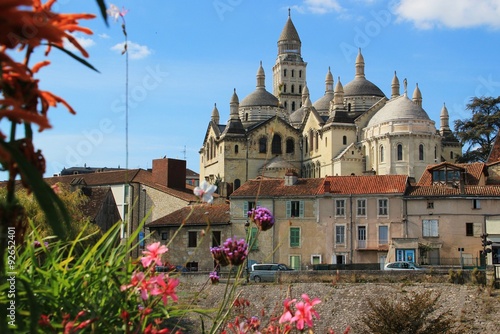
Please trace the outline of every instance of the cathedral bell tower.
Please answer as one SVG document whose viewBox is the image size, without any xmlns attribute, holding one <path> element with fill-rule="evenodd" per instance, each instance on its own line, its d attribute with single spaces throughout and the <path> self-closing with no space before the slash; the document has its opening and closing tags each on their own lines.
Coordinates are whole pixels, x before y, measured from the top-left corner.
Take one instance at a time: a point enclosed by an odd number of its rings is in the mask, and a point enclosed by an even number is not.
<svg viewBox="0 0 500 334">
<path fill-rule="evenodd" d="M 278 56 L 275 64 L 273 67 L 273 94 L 279 98 L 281 107 L 285 109 L 289 114 L 300 108 L 302 103 L 301 94 L 306 82 L 306 69 L 307 63 L 302 59 L 301 52 L 301 41 L 296 29 L 291 19 L 289 10 L 289 14 L 288 19 L 282 31 L 278 41 Z"/>
</svg>

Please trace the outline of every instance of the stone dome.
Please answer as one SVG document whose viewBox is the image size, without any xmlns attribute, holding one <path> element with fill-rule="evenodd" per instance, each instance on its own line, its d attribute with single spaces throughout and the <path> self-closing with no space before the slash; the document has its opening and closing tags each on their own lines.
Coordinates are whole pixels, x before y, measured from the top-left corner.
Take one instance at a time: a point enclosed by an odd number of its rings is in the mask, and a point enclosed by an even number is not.
<svg viewBox="0 0 500 334">
<path fill-rule="evenodd" d="M 330 103 L 333 99 L 334 95 L 333 92 L 327 92 L 326 94 L 313 103 L 313 105 L 318 112 L 321 113 L 326 113 L 328 112 L 330 107 Z"/>
<path fill-rule="evenodd" d="M 370 96 L 385 97 L 384 93 L 374 84 L 365 78 L 363 77 L 355 77 L 353 80 L 344 86 L 344 97 L 363 96 Z"/>
<path fill-rule="evenodd" d="M 264 88 L 260 87 L 255 90 L 255 91 L 251 93 L 243 99 L 240 103 L 240 107 L 268 106 L 274 107 L 278 107 L 279 103 L 278 98 L 273 95 Z"/>
<path fill-rule="evenodd" d="M 424 109 L 412 101 L 405 94 L 388 101 L 385 106 L 380 109 L 371 119 L 368 123 L 367 127 L 371 127 L 388 122 L 395 121 L 426 120 L 431 121 L 428 115 Z"/>
</svg>

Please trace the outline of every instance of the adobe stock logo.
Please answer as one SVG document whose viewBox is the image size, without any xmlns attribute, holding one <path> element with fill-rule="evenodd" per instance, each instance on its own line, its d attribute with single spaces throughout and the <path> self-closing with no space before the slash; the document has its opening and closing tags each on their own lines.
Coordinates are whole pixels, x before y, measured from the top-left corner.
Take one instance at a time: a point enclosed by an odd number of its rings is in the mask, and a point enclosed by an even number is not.
<svg viewBox="0 0 500 334">
<path fill-rule="evenodd" d="M 242 0 L 214 0 L 212 4 L 220 20 L 222 21 L 224 20 L 224 16 L 226 12 L 231 12 L 244 1 Z"/>
</svg>

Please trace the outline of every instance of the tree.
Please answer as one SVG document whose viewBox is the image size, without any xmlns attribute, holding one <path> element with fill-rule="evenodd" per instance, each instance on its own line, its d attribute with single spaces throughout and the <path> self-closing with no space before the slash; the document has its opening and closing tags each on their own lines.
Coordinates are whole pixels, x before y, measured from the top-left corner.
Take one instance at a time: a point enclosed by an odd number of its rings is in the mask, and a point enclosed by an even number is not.
<svg viewBox="0 0 500 334">
<path fill-rule="evenodd" d="M 485 162 L 489 156 L 490 152 L 500 128 L 500 96 L 495 98 L 491 97 L 472 98 L 469 104 L 467 104 L 466 109 L 472 111 L 472 118 L 461 120 L 456 120 L 454 129 L 456 134 L 464 148 L 464 154 L 459 158 L 458 162 L 466 163 L 471 162 Z"/>
</svg>

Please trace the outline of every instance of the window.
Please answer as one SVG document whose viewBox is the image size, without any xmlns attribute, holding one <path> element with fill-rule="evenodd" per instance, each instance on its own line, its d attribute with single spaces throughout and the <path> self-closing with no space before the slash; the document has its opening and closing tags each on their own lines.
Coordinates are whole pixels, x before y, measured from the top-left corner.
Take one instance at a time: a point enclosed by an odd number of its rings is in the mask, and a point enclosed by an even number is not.
<svg viewBox="0 0 500 334">
<path fill-rule="evenodd" d="M 193 248 L 197 247 L 197 232 L 195 231 L 188 231 L 188 246 L 189 248 Z"/>
<path fill-rule="evenodd" d="M 357 202 L 357 216 L 366 216 L 366 200 L 364 199 L 358 199 Z"/>
<path fill-rule="evenodd" d="M 294 143 L 293 139 L 287 139 L 286 142 L 286 153 L 294 153 Z"/>
<path fill-rule="evenodd" d="M 340 216 L 344 217 L 345 215 L 345 200 L 341 199 L 335 201 L 336 211 L 336 216 Z"/>
<path fill-rule="evenodd" d="M 294 71 L 292 68 L 291 73 L 291 77 L 294 77 Z"/>
<path fill-rule="evenodd" d="M 424 160 L 424 146 L 425 145 L 421 144 L 419 146 L 419 160 L 422 161 Z"/>
<path fill-rule="evenodd" d="M 366 248 L 366 226 L 358 226 L 358 235 L 357 233 L 358 239 L 358 248 Z"/>
<path fill-rule="evenodd" d="M 298 227 L 290 227 L 290 247 L 300 247 L 300 228 Z"/>
<path fill-rule="evenodd" d="M 258 250 L 258 238 L 257 240 L 258 228 L 256 227 L 251 227 L 250 234 L 249 243 L 250 249 L 251 251 Z"/>
<path fill-rule="evenodd" d="M 221 231 L 212 231 L 212 247 L 220 246 L 221 244 Z"/>
<path fill-rule="evenodd" d="M 437 237 L 439 236 L 438 231 L 438 220 L 424 220 L 422 221 L 423 229 L 423 237 Z"/>
<path fill-rule="evenodd" d="M 384 147 L 382 146 L 380 146 L 380 162 L 384 162 Z"/>
<path fill-rule="evenodd" d="M 319 138 L 319 133 L 317 132 L 315 132 L 315 149 L 317 152 L 318 148 Z"/>
<path fill-rule="evenodd" d="M 235 145 L 235 149 L 234 150 L 235 154 L 238 154 L 239 149 L 238 145 Z"/>
<path fill-rule="evenodd" d="M 316 255 L 316 254 L 311 256 L 311 264 L 314 265 L 321 264 L 321 255 Z"/>
<path fill-rule="evenodd" d="M 397 147 L 397 160 L 399 161 L 403 160 L 403 148 L 402 144 L 398 144 Z"/>
<path fill-rule="evenodd" d="M 272 141 L 272 154 L 280 154 L 282 153 L 281 140 L 281 136 L 277 134 L 274 134 Z"/>
<path fill-rule="evenodd" d="M 432 202 L 427 202 L 427 209 L 434 209 L 434 203 Z"/>
<path fill-rule="evenodd" d="M 388 214 L 388 200 L 386 199 L 379 199 L 378 202 L 378 215 L 381 216 L 387 216 Z"/>
<path fill-rule="evenodd" d="M 302 201 L 287 201 L 286 204 L 286 214 L 287 218 L 294 217 L 304 217 L 304 202 Z"/>
<path fill-rule="evenodd" d="M 243 212 L 243 216 L 246 217 L 248 216 L 248 212 L 255 208 L 256 206 L 256 202 L 254 201 L 246 201 L 248 202 L 244 202 Z"/>
<path fill-rule="evenodd" d="M 345 225 L 336 225 L 335 228 L 335 243 L 338 244 L 345 244 Z"/>
<path fill-rule="evenodd" d="M 162 232 L 161 235 L 161 240 L 168 240 L 168 232 Z"/>
<path fill-rule="evenodd" d="M 467 222 L 466 225 L 466 236 L 474 236 L 474 224 L 469 222 Z"/>
<path fill-rule="evenodd" d="M 267 153 L 267 139 L 264 137 L 263 137 L 259 139 L 259 153 Z"/>
<path fill-rule="evenodd" d="M 299 78 L 303 77 L 302 76 L 302 70 L 299 70 Z"/>
<path fill-rule="evenodd" d="M 287 69 L 284 69 L 283 72 L 285 78 L 287 75 Z"/>
<path fill-rule="evenodd" d="M 283 92 L 286 93 L 287 91 L 287 86 L 285 83 L 283 86 Z"/>
<path fill-rule="evenodd" d="M 234 184 L 234 190 L 238 189 L 241 185 L 241 180 L 239 179 L 235 179 Z"/>
<path fill-rule="evenodd" d="M 450 159 L 453 160 L 454 158 L 454 153 L 452 150 L 450 153 Z"/>
<path fill-rule="evenodd" d="M 289 257 L 290 261 L 289 264 L 292 269 L 296 270 L 300 270 L 301 268 L 301 259 L 300 255 L 292 255 Z"/>
<path fill-rule="evenodd" d="M 473 209 L 479 209 L 481 208 L 480 204 L 480 200 L 478 199 L 474 199 L 472 200 L 473 202 Z"/>
<path fill-rule="evenodd" d="M 294 87 L 295 87 L 292 83 L 291 88 L 291 93 L 294 93 L 295 89 Z M 293 71 L 292 72 L 293 74 Z"/>
<path fill-rule="evenodd" d="M 292 111 L 295 111 L 296 107 L 295 101 L 293 101 L 292 104 L 291 109 L 292 107 Z"/>
<path fill-rule="evenodd" d="M 346 145 L 347 143 L 347 136 L 343 136 L 343 145 Z"/>
<path fill-rule="evenodd" d="M 386 225 L 380 225 L 379 228 L 379 242 L 377 242 L 381 245 L 385 245 L 388 244 L 388 226 Z"/>
</svg>

